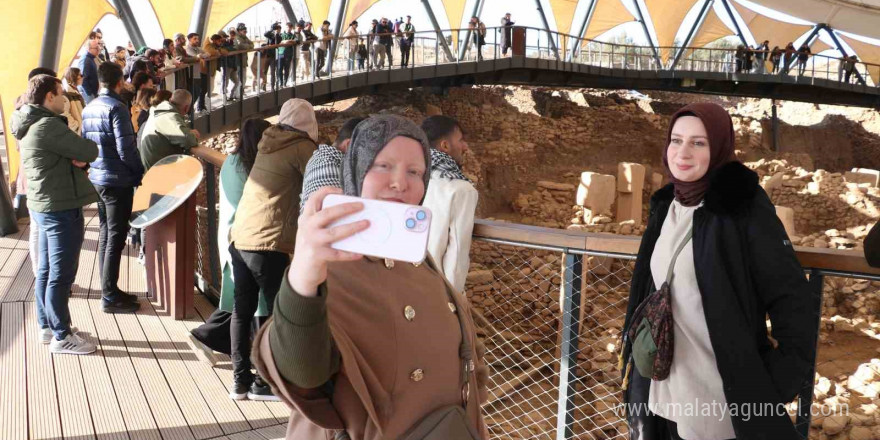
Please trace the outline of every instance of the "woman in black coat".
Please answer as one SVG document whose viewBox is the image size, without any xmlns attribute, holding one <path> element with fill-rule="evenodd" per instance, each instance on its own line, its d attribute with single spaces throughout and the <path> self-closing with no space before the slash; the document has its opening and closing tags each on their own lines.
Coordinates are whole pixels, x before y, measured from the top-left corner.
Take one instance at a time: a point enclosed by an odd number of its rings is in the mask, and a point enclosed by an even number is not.
<svg viewBox="0 0 880 440">
<path fill-rule="evenodd" d="M 758 176 L 735 159 L 732 122 L 725 109 L 713 104 L 701 103 L 685 106 L 672 117 L 663 161 L 671 183 L 652 195 L 648 224 L 640 246 L 632 280 L 625 326 L 629 327 L 636 307 L 665 280 L 667 263 L 651 265 L 653 255 L 670 255 L 668 238 L 660 237 L 668 217 L 689 209 L 693 218 L 684 227 L 693 231 L 689 248 L 675 264 L 672 293 L 672 310 L 691 310 L 687 321 L 673 313 L 674 355 L 668 380 L 678 380 L 677 390 L 643 377 L 633 363 L 631 341 L 625 338 L 621 355 L 625 390 L 624 395 L 631 440 L 678 439 L 684 431 L 692 439 L 800 439 L 783 405 L 793 400 L 802 386 L 809 383 L 815 351 L 818 304 L 810 295 L 807 280 L 771 201 L 758 182 Z M 725 422 L 675 415 L 678 424 L 645 409 L 652 398 L 652 382 L 655 390 L 665 390 L 664 402 L 676 401 L 681 395 L 719 395 L 721 402 L 676 402 L 699 409 L 712 405 L 712 418 L 724 418 Z M 702 348 L 709 367 L 693 371 L 698 358 L 689 354 Z M 685 329 L 701 327 L 706 336 L 701 345 Z M 689 272 L 694 291 L 675 291 Z M 770 343 L 765 318 L 769 315 L 776 347 Z M 675 304 L 688 295 L 687 304 Z M 684 370 L 691 377 L 677 377 Z M 701 430 L 712 434 L 695 436 Z"/>
</svg>

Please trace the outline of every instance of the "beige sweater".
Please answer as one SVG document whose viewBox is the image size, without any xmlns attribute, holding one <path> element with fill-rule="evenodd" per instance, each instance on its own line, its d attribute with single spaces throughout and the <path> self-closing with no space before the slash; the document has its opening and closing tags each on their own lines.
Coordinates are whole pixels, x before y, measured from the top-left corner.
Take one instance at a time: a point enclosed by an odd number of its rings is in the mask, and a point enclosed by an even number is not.
<svg viewBox="0 0 880 440">
<path fill-rule="evenodd" d="M 736 438 L 729 415 L 721 378 L 717 368 L 715 356 L 710 340 L 701 297 L 694 270 L 693 239 L 682 250 L 676 262 L 671 287 L 672 305 L 674 325 L 674 355 L 669 377 L 662 381 L 652 381 L 648 401 L 650 410 L 660 416 L 677 423 L 679 436 L 686 440 L 716 440 Z M 654 282 L 658 288 L 665 280 L 670 262 L 675 251 L 693 224 L 693 216 L 698 207 L 685 207 L 675 200 L 670 207 L 651 259 L 651 270 Z"/>
</svg>

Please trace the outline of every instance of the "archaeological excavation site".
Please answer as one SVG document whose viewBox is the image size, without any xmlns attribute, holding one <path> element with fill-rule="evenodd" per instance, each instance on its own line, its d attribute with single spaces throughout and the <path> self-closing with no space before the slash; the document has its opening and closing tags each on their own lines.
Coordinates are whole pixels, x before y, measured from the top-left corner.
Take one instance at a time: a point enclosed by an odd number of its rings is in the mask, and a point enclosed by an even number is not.
<svg viewBox="0 0 880 440">
<path fill-rule="evenodd" d="M 862 258 L 863 241 L 880 216 L 880 113 L 870 109 L 777 101 L 778 121 L 774 137 L 771 100 L 646 91 L 480 86 L 449 89 L 442 93 L 421 89 L 361 97 L 317 107 L 321 143 L 331 143 L 345 119 L 379 113 L 399 114 L 418 122 L 431 115 L 446 115 L 460 120 L 468 147 L 462 170 L 480 192 L 466 290 L 490 369 L 490 384 L 484 410 L 492 438 L 555 438 L 557 426 L 573 426 L 573 439 L 630 438 L 621 410 L 623 378 L 617 362 L 639 237 L 645 232 L 652 194 L 669 182 L 661 161 L 670 116 L 688 103 L 706 101 L 722 105 L 734 119 L 736 157 L 757 174 L 795 250 L 820 256 L 832 249 Z M 866 440 L 880 437 L 880 281 L 829 273 L 823 275 L 821 288 L 803 294 L 821 302 L 817 340 L 818 347 L 812 392 L 809 438 Z M 580 254 L 574 265 L 571 253 L 558 251 L 585 237 L 602 244 Z M 222 152 L 234 145 L 237 131 L 208 140 L 209 147 Z M 560 387 L 568 387 L 566 424 L 559 424 Z M 521 232 L 519 240 L 500 239 L 497 231 L 514 224 Z M 571 283 L 577 286 L 576 316 L 561 303 L 570 300 Z M 793 421 L 803 423 L 796 400 L 786 406 Z M 202 207 L 199 222 L 205 221 Z"/>
</svg>

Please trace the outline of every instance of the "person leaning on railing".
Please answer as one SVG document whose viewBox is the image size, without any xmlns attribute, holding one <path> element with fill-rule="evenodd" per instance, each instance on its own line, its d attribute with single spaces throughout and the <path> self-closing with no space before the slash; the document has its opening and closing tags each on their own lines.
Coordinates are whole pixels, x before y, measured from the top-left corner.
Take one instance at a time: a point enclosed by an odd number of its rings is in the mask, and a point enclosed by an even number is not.
<svg viewBox="0 0 880 440">
<path fill-rule="evenodd" d="M 330 228 L 333 222 L 361 210 L 363 205 L 354 202 L 321 210 L 326 195 L 337 192 L 369 199 L 390 199 L 420 205 L 429 182 L 430 156 L 426 135 L 412 122 L 395 114 L 370 117 L 357 125 L 343 163 L 343 189 L 322 188 L 309 199 L 299 219 L 294 257 L 277 296 L 274 316 L 255 337 L 253 357 L 259 372 L 292 410 L 286 439 L 325 438 L 360 440 L 407 438 L 488 439 L 480 408 L 489 371 L 482 360 L 467 299 L 454 291 L 430 259 L 419 265 L 361 256 L 332 249 L 330 244 L 367 228 L 366 220 Z M 428 437 L 430 428 L 421 423 L 428 416 L 447 416 L 433 422 L 440 431 Z"/>
<path fill-rule="evenodd" d="M 700 103 L 684 106 L 671 119 L 663 161 L 671 183 L 652 195 L 648 225 L 641 242 L 633 274 L 620 358 L 631 439 L 800 439 L 783 404 L 791 401 L 809 380 L 815 352 L 817 314 L 802 267 L 766 192 L 759 186 L 757 174 L 735 159 L 733 125 L 728 112 L 716 104 Z M 639 328 L 658 317 L 632 322 L 636 310 L 656 287 L 666 286 L 671 276 L 671 325 L 663 335 L 650 323 L 642 333 Z M 660 350 L 654 363 L 642 361 L 650 358 L 650 344 L 671 340 L 671 348 Z M 765 320 L 768 314 L 777 346 L 771 345 Z M 696 409 L 689 413 L 675 410 L 687 405 Z M 652 380 L 666 371 L 669 377 Z M 630 328 L 639 335 L 634 340 Z M 675 260 L 676 248 L 681 252 Z"/>
</svg>

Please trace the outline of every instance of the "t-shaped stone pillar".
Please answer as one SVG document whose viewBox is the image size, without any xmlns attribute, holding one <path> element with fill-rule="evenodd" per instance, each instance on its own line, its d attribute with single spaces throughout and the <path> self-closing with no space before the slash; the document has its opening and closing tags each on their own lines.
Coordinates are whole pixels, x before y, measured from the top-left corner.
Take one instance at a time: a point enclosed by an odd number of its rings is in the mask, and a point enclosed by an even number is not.
<svg viewBox="0 0 880 440">
<path fill-rule="evenodd" d="M 635 227 L 641 226 L 642 222 L 642 197 L 645 181 L 646 169 L 644 165 L 633 163 L 622 162 L 618 164 L 618 170 L 617 189 L 618 193 L 617 208 L 617 221 L 620 222 L 632 219 L 635 223 Z"/>
<path fill-rule="evenodd" d="M 615 185 L 616 181 L 614 176 L 601 174 L 592 172 L 584 172 L 581 176 L 580 183 L 576 195 L 576 204 L 584 207 L 584 221 L 589 225 L 592 218 L 600 215 L 611 216 L 611 208 L 614 202 L 615 194 Z"/>
</svg>

